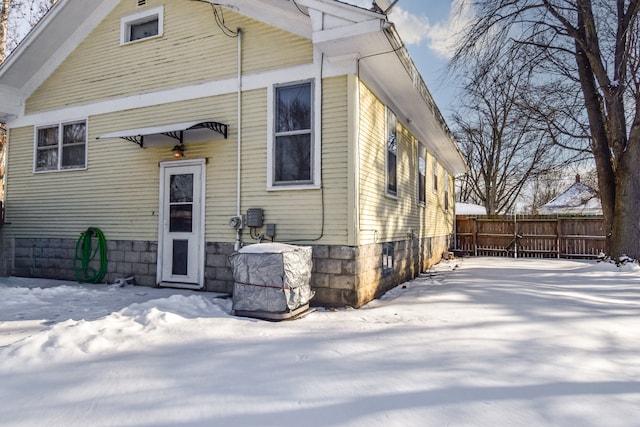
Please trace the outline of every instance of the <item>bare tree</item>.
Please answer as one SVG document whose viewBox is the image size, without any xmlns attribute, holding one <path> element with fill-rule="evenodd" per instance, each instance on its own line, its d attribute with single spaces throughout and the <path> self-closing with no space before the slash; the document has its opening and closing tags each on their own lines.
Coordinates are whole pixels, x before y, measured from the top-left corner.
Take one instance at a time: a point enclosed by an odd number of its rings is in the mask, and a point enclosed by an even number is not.
<svg viewBox="0 0 640 427">
<path fill-rule="evenodd" d="M 470 58 L 483 58 L 489 65 L 506 52 L 517 51 L 527 56 L 534 65 L 542 84 L 545 80 L 563 85 L 571 90 L 580 107 L 579 111 L 565 111 L 589 123 L 590 149 L 595 161 L 606 229 L 608 233 L 608 249 L 611 256 L 628 255 L 640 258 L 640 222 L 637 218 L 637 208 L 640 204 L 640 133 L 640 26 L 638 18 L 640 11 L 640 0 L 476 0 L 477 20 L 469 27 L 454 59 L 459 64 Z"/>
<path fill-rule="evenodd" d="M 530 214 L 537 214 L 540 207 L 544 205 L 560 194 L 564 190 L 567 188 L 567 182 L 564 178 L 563 170 L 559 169 L 553 169 L 536 175 L 531 179 L 527 190 L 528 198 L 525 202 L 524 211 Z"/>
<path fill-rule="evenodd" d="M 512 57 L 497 67 L 485 69 L 481 66 L 468 67 L 467 78 L 460 107 L 454 116 L 454 126 L 457 140 L 469 166 L 469 173 L 460 186 L 460 201 L 484 205 L 488 214 L 513 212 L 523 201 L 523 191 L 530 179 L 554 168 L 563 163 L 567 157 L 548 135 L 547 130 L 531 114 L 529 99 L 533 88 L 530 74 L 524 72 Z"/>
</svg>

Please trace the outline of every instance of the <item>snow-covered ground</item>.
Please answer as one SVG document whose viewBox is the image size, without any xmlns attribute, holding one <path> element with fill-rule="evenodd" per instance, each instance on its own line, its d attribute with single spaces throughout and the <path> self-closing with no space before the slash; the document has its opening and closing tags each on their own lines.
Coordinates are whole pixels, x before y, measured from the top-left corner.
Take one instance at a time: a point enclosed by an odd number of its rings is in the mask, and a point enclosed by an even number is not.
<svg viewBox="0 0 640 427">
<path fill-rule="evenodd" d="M 320 310 L 301 319 L 276 323 L 230 316 L 231 302 L 212 294 L 128 286 L 116 287 L 0 277 L 0 426 L 504 426 L 640 426 L 640 271 L 638 267 L 579 261 L 470 258 L 439 265 L 435 272 L 392 290 L 385 297 L 358 310 Z"/>
</svg>

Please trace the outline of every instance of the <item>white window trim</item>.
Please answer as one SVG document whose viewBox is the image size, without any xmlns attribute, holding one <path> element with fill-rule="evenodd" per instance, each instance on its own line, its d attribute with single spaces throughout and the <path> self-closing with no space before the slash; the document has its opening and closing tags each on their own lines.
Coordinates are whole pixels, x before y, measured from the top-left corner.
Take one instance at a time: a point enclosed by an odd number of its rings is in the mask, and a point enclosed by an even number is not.
<svg viewBox="0 0 640 427">
<path fill-rule="evenodd" d="M 275 84 L 270 85 L 267 92 L 267 191 L 284 191 L 318 189 L 321 187 L 321 126 L 321 86 L 320 79 L 311 78 L 302 80 Z M 301 184 L 274 184 L 275 175 L 274 172 L 275 148 L 275 94 L 276 88 L 305 83 L 311 83 L 312 89 L 312 103 L 313 113 L 311 126 L 312 130 L 311 136 L 312 152 L 311 169 L 312 167 L 312 182 Z"/>
<path fill-rule="evenodd" d="M 32 171 L 37 174 L 46 173 L 54 173 L 74 171 L 87 170 L 88 168 L 88 153 L 89 149 L 88 145 L 89 137 L 89 127 L 88 118 L 79 118 L 81 119 L 67 120 L 55 123 L 51 123 L 34 126 L 34 146 Z M 84 165 L 83 167 L 61 168 L 63 139 L 63 129 L 64 125 L 72 124 L 84 122 L 85 126 L 85 152 Z M 42 128 L 49 128 L 52 127 L 58 127 L 58 165 L 56 169 L 41 170 L 37 170 L 38 140 L 38 130 Z"/>
<path fill-rule="evenodd" d="M 120 23 L 120 45 L 126 45 L 163 36 L 163 24 L 164 6 L 153 7 L 121 18 Z M 154 16 L 158 16 L 158 33 L 159 34 L 131 41 L 129 40 L 129 30 L 131 25 L 136 23 L 143 22 Z"/>
</svg>

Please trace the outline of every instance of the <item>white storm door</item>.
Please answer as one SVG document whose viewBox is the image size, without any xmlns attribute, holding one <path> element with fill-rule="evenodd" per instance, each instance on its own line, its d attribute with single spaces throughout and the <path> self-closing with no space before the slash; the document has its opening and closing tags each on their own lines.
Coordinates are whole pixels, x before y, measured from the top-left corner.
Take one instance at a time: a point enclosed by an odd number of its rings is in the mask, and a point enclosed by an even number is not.
<svg viewBox="0 0 640 427">
<path fill-rule="evenodd" d="M 204 160 L 198 161 L 180 161 L 161 163 L 160 190 L 160 210 L 158 264 L 159 281 L 161 285 L 175 287 L 200 288 L 204 285 L 204 185 L 205 164 Z"/>
</svg>

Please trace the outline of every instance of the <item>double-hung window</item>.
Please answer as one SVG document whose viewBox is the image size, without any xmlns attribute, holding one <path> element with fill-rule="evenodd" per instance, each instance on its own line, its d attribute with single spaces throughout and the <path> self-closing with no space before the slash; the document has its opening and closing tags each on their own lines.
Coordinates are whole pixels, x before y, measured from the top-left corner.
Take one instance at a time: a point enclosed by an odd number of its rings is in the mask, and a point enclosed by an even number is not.
<svg viewBox="0 0 640 427">
<path fill-rule="evenodd" d="M 49 126 L 44 126 L 36 128 L 36 140 L 35 171 L 51 171 L 75 169 L 82 169 L 86 167 L 86 150 L 87 142 L 86 121 L 81 121 L 65 123 Z"/>
<path fill-rule="evenodd" d="M 418 203 L 421 207 L 426 205 L 426 148 L 422 143 L 418 142 L 418 164 L 417 177 Z"/>
<path fill-rule="evenodd" d="M 313 86 L 312 81 L 288 85 L 284 85 L 275 87 L 275 113 L 273 166 L 273 185 L 285 185 L 312 184 L 314 176 L 313 167 L 314 163 L 313 112 Z"/>
<path fill-rule="evenodd" d="M 397 133 L 397 117 L 388 107 L 386 110 L 386 135 L 385 139 L 386 149 L 386 195 L 397 196 L 398 192 L 397 173 L 398 142 Z"/>
</svg>

